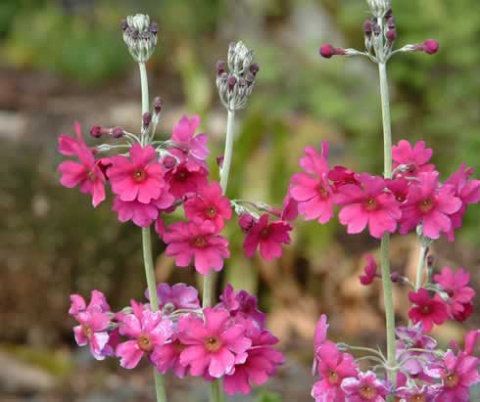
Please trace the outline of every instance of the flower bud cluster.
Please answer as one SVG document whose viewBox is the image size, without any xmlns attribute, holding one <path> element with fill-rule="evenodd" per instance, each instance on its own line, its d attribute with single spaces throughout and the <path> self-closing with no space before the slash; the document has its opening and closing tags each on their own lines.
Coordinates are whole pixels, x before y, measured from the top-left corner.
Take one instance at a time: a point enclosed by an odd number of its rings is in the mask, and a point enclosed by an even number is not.
<svg viewBox="0 0 480 402">
<path fill-rule="evenodd" d="M 216 85 L 218 89 L 220 98 L 224 106 L 229 110 L 237 110 L 245 108 L 253 90 L 255 84 L 256 76 L 259 70 L 259 65 L 253 61 L 253 50 L 249 50 L 241 41 L 237 42 L 232 42 L 229 46 L 227 61 L 220 60 L 217 64 L 216 68 L 217 72 Z"/>
<path fill-rule="evenodd" d="M 123 32 L 123 39 L 128 48 L 130 53 L 135 60 L 140 63 L 145 63 L 150 58 L 154 51 L 157 43 L 158 24 L 155 22 L 151 22 L 148 15 L 141 14 L 137 14 L 133 16 L 127 16 L 127 18 L 123 20 L 121 24 Z"/>
</svg>

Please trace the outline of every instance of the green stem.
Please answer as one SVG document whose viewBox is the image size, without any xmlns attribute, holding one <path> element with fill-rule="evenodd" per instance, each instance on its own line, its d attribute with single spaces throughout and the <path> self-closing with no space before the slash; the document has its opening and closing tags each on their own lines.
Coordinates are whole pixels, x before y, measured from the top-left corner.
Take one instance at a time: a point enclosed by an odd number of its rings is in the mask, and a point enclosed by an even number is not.
<svg viewBox="0 0 480 402">
<path fill-rule="evenodd" d="M 211 383 L 211 401 L 214 402 L 223 402 L 224 400 L 223 393 L 221 389 L 221 380 L 216 380 Z"/>
<path fill-rule="evenodd" d="M 151 238 L 151 232 L 149 227 L 145 228 L 142 228 L 142 237 L 143 255 L 145 272 L 151 308 L 153 312 L 158 311 L 159 306 L 156 288 L 156 284 L 153 259 L 152 255 Z M 142 114 L 148 111 L 149 107 L 148 80 L 145 63 L 139 63 L 141 82 L 142 104 Z M 166 402 L 167 400 L 166 392 L 163 378 L 155 367 L 153 370 L 157 402 Z M 146 139 L 142 137 L 142 145 L 146 145 Z"/>
<path fill-rule="evenodd" d="M 227 188 L 230 170 L 233 152 L 233 141 L 234 137 L 233 132 L 234 125 L 235 111 L 233 110 L 228 110 L 227 129 L 226 134 L 226 138 L 224 156 L 221 172 L 221 177 L 220 184 L 224 194 L 226 193 L 226 188 Z"/>
<path fill-rule="evenodd" d="M 391 276 L 389 255 L 390 233 L 386 233 L 382 236 L 381 243 L 381 255 L 382 285 L 383 289 L 387 339 L 387 356 L 388 368 L 387 373 L 390 381 L 394 387 L 396 382 L 395 361 L 395 351 L 396 347 L 395 338 L 395 322 Z M 382 113 L 384 143 L 384 178 L 392 178 L 392 141 L 390 111 L 388 83 L 385 63 L 378 62 Z"/>
</svg>

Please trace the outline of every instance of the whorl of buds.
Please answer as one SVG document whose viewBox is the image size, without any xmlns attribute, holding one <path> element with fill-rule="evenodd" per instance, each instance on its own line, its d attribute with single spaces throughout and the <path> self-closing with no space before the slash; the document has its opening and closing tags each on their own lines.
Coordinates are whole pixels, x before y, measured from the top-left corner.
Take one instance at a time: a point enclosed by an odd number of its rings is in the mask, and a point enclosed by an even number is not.
<svg viewBox="0 0 480 402">
<path fill-rule="evenodd" d="M 323 57 L 328 59 L 335 55 L 345 55 L 345 49 L 341 48 L 336 48 L 329 44 L 324 44 L 326 45 L 321 46 L 319 50 L 319 54 Z"/>
<path fill-rule="evenodd" d="M 258 64 L 253 62 L 253 51 L 248 49 L 241 41 L 230 43 L 227 56 L 227 62 L 221 60 L 216 63 L 216 83 L 222 103 L 229 110 L 237 110 L 245 108 L 250 97 L 255 83 L 256 75 L 259 70 Z"/>
<path fill-rule="evenodd" d="M 133 16 L 129 16 L 120 23 L 123 31 L 123 39 L 127 46 L 132 57 L 139 63 L 145 63 L 150 58 L 154 51 L 157 43 L 158 25 L 156 22 L 150 22 L 149 15 L 137 14 Z"/>
</svg>

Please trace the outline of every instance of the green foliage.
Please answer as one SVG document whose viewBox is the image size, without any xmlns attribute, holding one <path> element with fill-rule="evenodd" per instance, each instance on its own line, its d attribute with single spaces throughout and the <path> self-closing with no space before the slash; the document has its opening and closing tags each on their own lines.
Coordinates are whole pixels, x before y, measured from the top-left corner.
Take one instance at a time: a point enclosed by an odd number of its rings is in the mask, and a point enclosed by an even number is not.
<svg viewBox="0 0 480 402">
<path fill-rule="evenodd" d="M 282 397 L 277 393 L 272 392 L 264 390 L 261 390 L 255 400 L 257 402 L 282 402 Z"/>
</svg>

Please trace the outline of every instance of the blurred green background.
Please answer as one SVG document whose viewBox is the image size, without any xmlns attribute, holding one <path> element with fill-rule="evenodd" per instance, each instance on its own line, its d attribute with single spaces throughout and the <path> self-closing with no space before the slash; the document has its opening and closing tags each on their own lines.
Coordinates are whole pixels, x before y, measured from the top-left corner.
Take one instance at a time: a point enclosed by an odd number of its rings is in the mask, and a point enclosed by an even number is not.
<svg viewBox="0 0 480 402">
<path fill-rule="evenodd" d="M 360 171 L 382 172 L 381 127 L 376 66 L 365 59 L 320 59 L 317 48 L 324 43 L 363 49 L 362 23 L 368 16 L 364 0 L 63 0 L 2 0 L 0 7 L 0 216 L 0 360 L 9 364 L 0 365 L 0 396 L 14 400 L 54 400 L 137 401 L 151 399 L 149 370 L 133 374 L 118 370 L 115 363 L 93 363 L 84 352 L 74 347 L 67 310 L 69 293 L 87 294 L 95 287 L 105 292 L 116 309 L 143 295 L 144 284 L 139 229 L 118 223 L 106 202 L 93 211 L 87 198 L 75 190 L 60 188 L 55 170 L 61 159 L 56 152 L 56 139 L 59 133 L 73 133 L 73 121 L 79 120 L 86 134 L 92 124 L 121 125 L 134 131 L 139 127 L 140 97 L 138 72 L 121 39 L 119 22 L 126 14 L 145 12 L 160 24 L 158 48 L 148 65 L 151 96 L 159 95 L 166 101 L 159 135 L 166 136 L 182 113 L 202 115 L 202 129 L 210 135 L 213 177 L 215 173 L 214 156 L 222 154 L 226 116 L 217 98 L 214 81 L 216 60 L 225 58 L 229 41 L 241 39 L 253 49 L 261 70 L 248 109 L 237 114 L 235 152 L 228 196 L 280 204 L 304 147 L 330 140 L 332 164 L 345 164 Z M 313 327 L 320 312 L 329 313 L 333 337 L 383 345 L 382 314 L 377 287 L 361 288 L 357 280 L 365 252 L 375 252 L 379 244 L 365 236 L 345 236 L 345 229 L 334 223 L 322 226 L 312 222 L 298 222 L 292 243 L 281 260 L 269 265 L 257 258 L 246 260 L 241 251 L 243 236 L 234 222 L 225 230 L 231 241 L 232 257 L 218 282 L 219 288 L 227 281 L 258 294 L 262 308 L 269 312 L 269 326 L 281 339 L 289 364 L 261 391 L 252 396 L 258 400 L 308 401 L 314 378 L 309 376 Z M 480 92 L 479 7 L 477 0 L 452 1 L 448 0 L 398 1 L 393 1 L 400 46 L 435 38 L 441 44 L 438 55 L 405 54 L 394 57 L 388 67 L 391 84 L 394 143 L 401 139 L 424 140 L 434 149 L 434 160 L 445 178 L 463 162 L 480 171 L 479 96 Z M 469 268 L 475 288 L 480 290 L 479 209 L 472 207 L 454 246 L 441 241 L 432 247 L 439 268 L 446 265 Z M 392 249 L 393 269 L 411 274 L 417 251 L 414 237 L 393 238 Z M 174 268 L 171 260 L 162 256 L 163 245 L 155 243 L 158 281 L 197 283 L 191 269 Z M 205 400 L 207 393 L 200 383 L 172 382 L 173 401 L 194 400 L 190 393 L 199 385 L 198 400 Z M 437 334 L 441 340 L 461 339 L 465 328 L 480 326 L 477 314 L 465 325 L 447 325 Z M 396 290 L 399 321 L 405 318 L 405 289 Z"/>
</svg>

